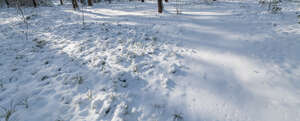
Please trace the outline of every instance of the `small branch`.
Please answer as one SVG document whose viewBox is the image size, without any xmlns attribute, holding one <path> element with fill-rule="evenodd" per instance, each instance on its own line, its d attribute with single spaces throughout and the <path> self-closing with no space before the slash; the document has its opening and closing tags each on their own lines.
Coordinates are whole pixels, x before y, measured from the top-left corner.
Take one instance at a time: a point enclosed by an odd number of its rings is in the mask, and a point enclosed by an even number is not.
<svg viewBox="0 0 300 121">
<path fill-rule="evenodd" d="M 27 41 L 28 39 L 29 25 L 27 21 L 25 16 L 24 15 L 24 11 L 21 9 L 20 2 L 19 0 L 16 0 L 17 2 L 16 6 L 17 4 L 16 8 L 17 6 L 17 12 L 20 13 L 21 16 L 23 21 L 26 25 L 26 28 L 25 37 Z"/>
</svg>

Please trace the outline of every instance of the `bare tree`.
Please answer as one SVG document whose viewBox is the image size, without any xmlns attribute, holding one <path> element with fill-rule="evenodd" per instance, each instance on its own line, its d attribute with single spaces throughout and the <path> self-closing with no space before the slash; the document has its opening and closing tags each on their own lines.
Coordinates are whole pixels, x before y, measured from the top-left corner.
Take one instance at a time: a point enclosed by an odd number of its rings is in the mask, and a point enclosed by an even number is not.
<svg viewBox="0 0 300 121">
<path fill-rule="evenodd" d="M 75 11 L 78 7 L 78 5 L 77 0 L 72 0 L 72 4 Z"/>
<path fill-rule="evenodd" d="M 84 6 L 86 5 L 82 4 L 81 12 L 82 14 L 82 24 L 84 28 L 85 23 L 85 19 L 84 10 Z"/>
<path fill-rule="evenodd" d="M 88 0 L 88 6 L 93 6 L 93 1 L 92 0 Z"/>
<path fill-rule="evenodd" d="M 163 9 L 163 4 L 162 0 L 158 0 L 158 12 L 161 13 L 162 13 Z"/>
<path fill-rule="evenodd" d="M 37 3 L 36 0 L 32 0 L 33 2 L 34 7 L 37 7 Z"/>
<path fill-rule="evenodd" d="M 84 4 L 85 6 L 86 2 L 85 0 L 84 0 L 79 0 L 81 4 Z"/>
<path fill-rule="evenodd" d="M 5 0 L 5 2 L 8 8 L 9 8 L 9 4 L 10 5 L 8 1 L 9 0 Z"/>
<path fill-rule="evenodd" d="M 176 0 L 175 2 L 176 12 L 177 14 L 181 14 L 182 4 L 183 4 L 181 0 Z M 204 0 L 206 1 L 208 0 Z"/>
<path fill-rule="evenodd" d="M 60 4 L 63 5 L 63 0 L 60 0 Z"/>
<path fill-rule="evenodd" d="M 165 0 L 165 2 L 168 2 L 168 0 Z"/>
</svg>

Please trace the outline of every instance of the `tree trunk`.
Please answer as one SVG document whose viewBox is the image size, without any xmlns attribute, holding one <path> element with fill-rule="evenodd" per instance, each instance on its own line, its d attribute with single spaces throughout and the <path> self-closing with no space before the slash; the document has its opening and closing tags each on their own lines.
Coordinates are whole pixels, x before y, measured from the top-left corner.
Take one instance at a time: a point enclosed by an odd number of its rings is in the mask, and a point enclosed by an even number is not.
<svg viewBox="0 0 300 121">
<path fill-rule="evenodd" d="M 144 2 L 144 0 L 141 0 L 141 2 Z"/>
<path fill-rule="evenodd" d="M 168 0 L 165 0 L 165 2 L 168 2 Z"/>
<path fill-rule="evenodd" d="M 72 0 L 72 4 L 75 11 L 76 9 L 77 7 L 78 9 L 78 5 L 77 0 Z"/>
<path fill-rule="evenodd" d="M 88 0 L 88 6 L 93 6 L 93 4 L 92 0 Z"/>
<path fill-rule="evenodd" d="M 36 0 L 32 0 L 33 2 L 34 7 L 37 7 L 37 3 Z"/>
<path fill-rule="evenodd" d="M 60 4 L 63 5 L 63 0 L 60 0 Z"/>
<path fill-rule="evenodd" d="M 7 6 L 9 9 L 9 4 L 8 0 L 5 0 Z"/>
<path fill-rule="evenodd" d="M 161 13 L 162 13 L 163 9 L 163 4 L 162 0 L 158 0 L 158 12 Z"/>
</svg>

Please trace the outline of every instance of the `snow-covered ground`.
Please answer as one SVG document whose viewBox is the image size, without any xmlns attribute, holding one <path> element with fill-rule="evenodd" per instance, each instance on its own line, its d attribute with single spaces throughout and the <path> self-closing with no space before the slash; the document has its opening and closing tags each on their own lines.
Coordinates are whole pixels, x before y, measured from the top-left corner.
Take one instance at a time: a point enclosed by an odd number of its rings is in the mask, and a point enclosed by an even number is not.
<svg viewBox="0 0 300 121">
<path fill-rule="evenodd" d="M 1 120 L 18 121 L 142 121 L 286 121 L 300 121 L 300 8 L 300 4 L 285 2 L 281 4 L 283 10 L 276 14 L 270 13 L 266 6 L 258 5 L 257 1 L 244 0 L 226 1 L 221 0 L 210 4 L 200 1 L 185 1 L 181 7 L 182 14 L 176 15 L 176 4 L 172 2 L 165 4 L 165 10 L 163 14 L 157 14 L 156 2 L 147 1 L 146 3 L 134 2 L 120 2 L 112 4 L 101 3 L 84 9 L 84 13 L 80 11 L 74 11 L 69 4 L 62 6 L 31 8 L 24 8 L 25 16 L 29 24 L 28 31 L 20 16 L 14 8 L 0 8 L 0 92 Z M 82 25 L 82 17 L 83 13 L 86 24 Z M 29 33 L 27 41 L 24 33 Z"/>
</svg>

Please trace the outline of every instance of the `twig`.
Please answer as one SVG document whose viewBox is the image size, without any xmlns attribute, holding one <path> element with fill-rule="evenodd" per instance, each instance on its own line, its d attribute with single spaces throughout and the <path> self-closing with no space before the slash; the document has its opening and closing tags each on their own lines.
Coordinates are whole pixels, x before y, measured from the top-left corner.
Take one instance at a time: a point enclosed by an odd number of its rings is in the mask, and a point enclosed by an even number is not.
<svg viewBox="0 0 300 121">
<path fill-rule="evenodd" d="M 23 21 L 26 25 L 26 30 L 25 34 L 26 40 L 28 40 L 29 26 L 28 22 L 27 21 L 25 16 L 24 15 L 24 11 L 21 9 L 20 2 L 19 0 L 15 0 L 17 1 L 17 12 L 20 13 Z"/>
</svg>

